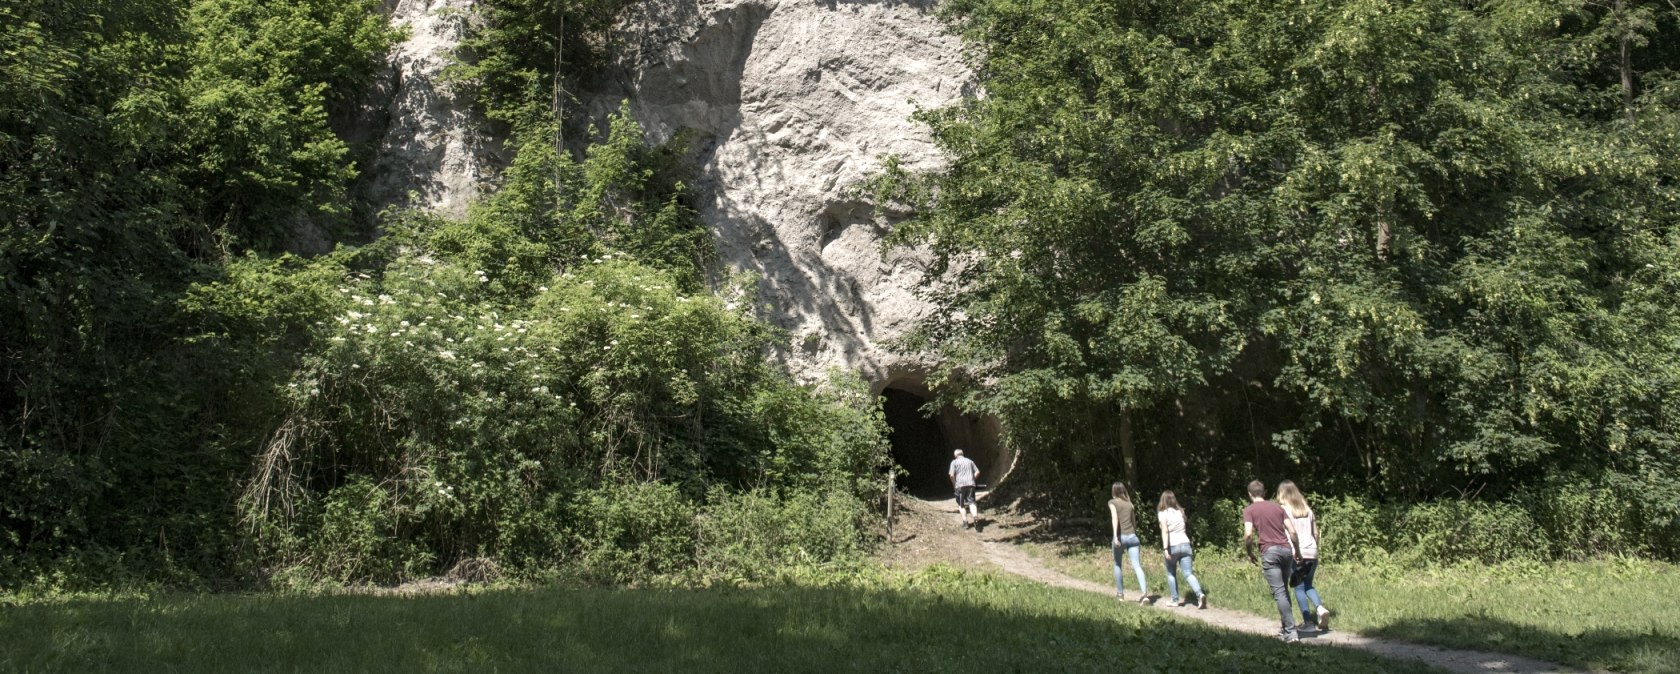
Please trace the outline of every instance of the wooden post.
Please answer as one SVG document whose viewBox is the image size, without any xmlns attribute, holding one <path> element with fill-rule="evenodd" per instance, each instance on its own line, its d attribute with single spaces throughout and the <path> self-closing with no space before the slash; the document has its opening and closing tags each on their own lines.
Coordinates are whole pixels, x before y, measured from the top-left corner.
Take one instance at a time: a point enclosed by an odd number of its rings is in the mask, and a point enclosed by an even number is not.
<svg viewBox="0 0 1680 674">
<path fill-rule="evenodd" d="M 895 472 L 889 471 L 887 483 L 886 502 L 886 527 L 887 539 L 890 545 L 893 541 L 893 535 L 892 531 L 895 514 L 894 510 L 895 506 Z"/>
</svg>

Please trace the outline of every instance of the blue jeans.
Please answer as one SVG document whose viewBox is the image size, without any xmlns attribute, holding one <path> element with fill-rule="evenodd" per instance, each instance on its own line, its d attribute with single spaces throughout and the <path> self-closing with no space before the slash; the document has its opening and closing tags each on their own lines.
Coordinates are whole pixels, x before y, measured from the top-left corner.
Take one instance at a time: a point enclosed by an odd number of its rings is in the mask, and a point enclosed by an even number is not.
<svg viewBox="0 0 1680 674">
<path fill-rule="evenodd" d="M 1128 557 L 1135 572 L 1140 591 L 1147 596 L 1147 584 L 1145 574 L 1140 563 L 1140 539 L 1135 535 L 1121 535 L 1120 545 L 1113 547 L 1113 571 L 1117 594 L 1123 594 L 1123 577 L 1122 566 L 1123 556 Z"/>
<path fill-rule="evenodd" d="M 1167 551 L 1165 562 L 1167 582 L 1170 596 L 1175 603 L 1179 600 L 1179 595 L 1176 575 L 1179 568 L 1182 568 L 1185 579 L 1194 593 L 1200 597 L 1202 589 L 1192 569 L 1193 558 L 1192 547 L 1187 543 L 1171 546 Z"/>
<path fill-rule="evenodd" d="M 1280 617 L 1283 634 L 1295 633 L 1295 624 L 1292 615 L 1288 583 L 1294 571 L 1293 551 L 1288 546 L 1274 546 L 1266 549 L 1261 557 L 1261 568 L 1264 579 L 1271 588 Z"/>
<path fill-rule="evenodd" d="M 1310 607 L 1315 608 L 1321 607 L 1323 603 L 1313 584 L 1317 563 L 1317 559 L 1303 559 L 1297 566 L 1294 574 L 1291 579 L 1297 601 L 1297 607 L 1303 617 L 1303 622 L 1312 622 L 1313 618 Z"/>
</svg>

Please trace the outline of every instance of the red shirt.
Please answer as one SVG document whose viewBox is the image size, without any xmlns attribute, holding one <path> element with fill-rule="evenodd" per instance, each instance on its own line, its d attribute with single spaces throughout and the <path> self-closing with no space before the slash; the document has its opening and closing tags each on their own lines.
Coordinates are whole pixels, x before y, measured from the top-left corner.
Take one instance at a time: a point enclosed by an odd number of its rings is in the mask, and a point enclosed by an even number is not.
<svg viewBox="0 0 1680 674">
<path fill-rule="evenodd" d="M 1245 508 L 1242 515 L 1244 523 L 1252 523 L 1263 550 L 1275 546 L 1291 548 L 1291 544 L 1285 529 L 1286 513 L 1282 507 L 1270 501 L 1255 501 Z"/>
</svg>

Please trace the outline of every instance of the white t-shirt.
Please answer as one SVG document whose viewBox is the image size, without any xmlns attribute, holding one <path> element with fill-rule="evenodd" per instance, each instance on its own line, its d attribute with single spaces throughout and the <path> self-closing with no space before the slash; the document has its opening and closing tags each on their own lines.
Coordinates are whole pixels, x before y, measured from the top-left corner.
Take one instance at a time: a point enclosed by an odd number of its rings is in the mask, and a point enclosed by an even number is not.
<svg viewBox="0 0 1680 674">
<path fill-rule="evenodd" d="M 1317 543 L 1314 530 L 1315 515 L 1309 508 L 1305 517 L 1294 517 L 1291 512 L 1291 518 L 1296 531 L 1300 554 L 1303 559 L 1317 559 Z"/>
<path fill-rule="evenodd" d="M 1167 532 L 1166 546 L 1185 544 L 1190 542 L 1186 533 L 1184 515 L 1182 509 L 1170 508 L 1158 512 L 1158 520 L 1165 528 Z"/>
</svg>

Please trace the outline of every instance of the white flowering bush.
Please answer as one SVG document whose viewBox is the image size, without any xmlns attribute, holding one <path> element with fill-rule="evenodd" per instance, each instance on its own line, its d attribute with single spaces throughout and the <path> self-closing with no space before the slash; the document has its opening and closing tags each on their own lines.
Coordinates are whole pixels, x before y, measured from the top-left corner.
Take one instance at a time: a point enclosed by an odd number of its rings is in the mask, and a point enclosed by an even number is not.
<svg viewBox="0 0 1680 674">
<path fill-rule="evenodd" d="M 441 571 L 465 559 L 490 559 L 503 571 L 532 574 L 562 572 L 604 582 L 696 577 L 699 514 L 735 508 L 725 496 L 751 489 L 763 499 L 842 505 L 819 512 L 826 523 L 849 522 L 855 539 L 863 507 L 858 497 L 885 464 L 885 427 L 877 402 L 860 380 L 839 376 L 819 387 L 799 386 L 766 358 L 782 335 L 752 318 L 752 294 L 742 287 L 724 288 L 728 303 L 700 281 L 702 229 L 681 203 L 682 185 L 656 166 L 673 155 L 645 147 L 634 124 L 621 116 L 579 164 L 557 154 L 539 133 L 521 149 L 498 192 L 458 222 L 409 212 L 391 220 L 381 241 L 310 260 L 252 258 L 231 263 L 228 278 L 196 289 L 192 303 L 252 352 L 271 351 L 266 367 L 289 371 L 264 406 L 275 418 L 238 503 L 250 559 L 259 574 L 285 582 L 390 581 Z M 719 559 L 747 562 L 783 557 L 737 551 L 706 563 L 707 574 L 728 575 Z M 858 546 L 839 542 L 814 549 L 813 559 L 853 553 Z"/>
<path fill-rule="evenodd" d="M 420 254 L 404 254 L 377 273 L 347 273 L 328 296 L 331 317 L 314 325 L 317 350 L 305 357 L 284 392 L 291 411 L 267 449 L 246 501 L 247 515 L 262 533 L 265 552 L 285 565 L 316 563 L 323 578 L 390 580 L 464 556 L 492 557 L 508 568 L 541 569 L 573 556 L 586 557 L 611 580 L 682 566 L 687 547 L 662 544 L 643 552 L 645 536 L 602 538 L 603 532 L 641 530 L 603 513 L 610 503 L 600 486 L 657 482 L 697 500 L 709 485 L 770 486 L 787 490 L 859 488 L 881 461 L 879 421 L 872 427 L 871 397 L 836 381 L 823 395 L 796 385 L 764 360 L 773 333 L 710 293 L 685 294 L 669 274 L 610 254 L 582 261 L 520 298 L 495 291 L 495 270 L 469 269 Z M 368 514 L 359 526 L 345 524 L 345 512 Z M 388 501 L 376 508 L 366 504 L 371 489 Z M 375 540 L 398 539 L 414 545 L 376 545 Z M 406 555 L 378 562 L 354 556 Z M 669 518 L 651 512 L 656 525 Z"/>
</svg>

